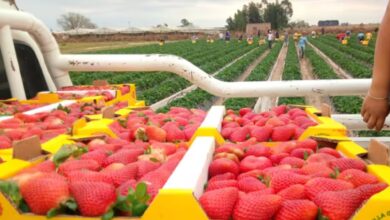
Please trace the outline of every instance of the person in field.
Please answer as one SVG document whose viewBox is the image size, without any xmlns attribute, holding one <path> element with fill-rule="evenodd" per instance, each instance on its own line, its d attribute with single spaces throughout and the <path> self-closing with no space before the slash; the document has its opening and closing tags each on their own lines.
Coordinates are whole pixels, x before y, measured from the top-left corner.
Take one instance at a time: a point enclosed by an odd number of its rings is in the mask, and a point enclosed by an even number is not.
<svg viewBox="0 0 390 220">
<path fill-rule="evenodd" d="M 225 41 L 229 42 L 231 37 L 231 35 L 229 31 L 227 31 L 225 35 Z"/>
<path fill-rule="evenodd" d="M 270 50 L 272 48 L 273 38 L 273 34 L 271 30 L 268 30 L 267 36 L 268 46 Z"/>
<path fill-rule="evenodd" d="M 365 34 L 363 32 L 359 32 L 357 36 L 359 42 L 363 41 L 365 37 Z"/>
<path fill-rule="evenodd" d="M 304 31 L 298 41 L 298 45 L 300 57 L 301 59 L 304 58 L 305 48 L 307 43 L 307 39 L 306 34 Z"/>
<path fill-rule="evenodd" d="M 389 105 L 390 83 L 390 13 L 390 3 L 388 5 L 378 33 L 375 52 L 372 80 L 371 85 L 367 94 L 364 100 L 361 112 L 364 122 L 366 122 L 369 129 L 374 129 L 379 131 L 383 128 L 386 117 L 389 115 L 390 109 Z"/>
<path fill-rule="evenodd" d="M 285 31 L 284 38 L 284 46 L 288 46 L 289 40 L 289 35 L 288 31 Z"/>
</svg>

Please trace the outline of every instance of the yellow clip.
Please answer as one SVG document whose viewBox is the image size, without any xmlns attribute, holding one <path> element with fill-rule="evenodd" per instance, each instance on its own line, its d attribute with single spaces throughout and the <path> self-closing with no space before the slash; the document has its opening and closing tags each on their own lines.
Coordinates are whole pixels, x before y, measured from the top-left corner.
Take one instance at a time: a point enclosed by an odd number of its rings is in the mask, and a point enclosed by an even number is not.
<svg viewBox="0 0 390 220">
<path fill-rule="evenodd" d="M 111 137 L 115 138 L 118 136 L 110 129 L 109 125 L 113 123 L 113 120 L 111 119 L 102 119 L 100 120 L 92 121 L 85 124 L 81 127 L 78 127 L 76 130 L 75 128 L 73 133 L 74 135 L 91 136 L 99 134 L 105 134 L 110 136 Z"/>
<path fill-rule="evenodd" d="M 221 135 L 217 129 L 218 128 L 208 127 L 201 127 L 197 129 L 195 133 L 192 137 L 189 143 L 190 145 L 191 146 L 194 140 L 198 137 L 214 137 L 216 141 L 219 145 L 223 144 L 225 141 L 223 137 Z"/>
<path fill-rule="evenodd" d="M 48 141 L 43 144 L 42 145 L 42 149 L 50 153 L 55 154 L 62 146 L 66 144 L 70 144 L 74 143 L 73 141 L 69 140 L 70 136 L 66 135 L 60 135 Z"/>
<path fill-rule="evenodd" d="M 152 203 L 141 218 L 143 220 L 204 220 L 208 220 L 207 216 L 194 196 L 192 190 L 182 189 L 161 189 L 157 195 Z"/>
<path fill-rule="evenodd" d="M 372 174 L 376 176 L 379 180 L 388 184 L 389 186 L 390 184 L 390 167 L 385 165 L 379 165 L 373 164 L 367 166 L 367 172 Z"/>
<path fill-rule="evenodd" d="M 346 156 L 349 158 L 356 158 L 360 155 L 363 155 L 368 153 L 366 149 L 365 149 L 359 145 L 351 141 L 341 141 L 343 142 L 339 142 L 336 149 L 337 150 L 341 152 Z"/>
<path fill-rule="evenodd" d="M 37 97 L 40 103 L 50 103 L 59 102 L 60 100 L 59 95 L 55 93 L 38 93 Z"/>
</svg>

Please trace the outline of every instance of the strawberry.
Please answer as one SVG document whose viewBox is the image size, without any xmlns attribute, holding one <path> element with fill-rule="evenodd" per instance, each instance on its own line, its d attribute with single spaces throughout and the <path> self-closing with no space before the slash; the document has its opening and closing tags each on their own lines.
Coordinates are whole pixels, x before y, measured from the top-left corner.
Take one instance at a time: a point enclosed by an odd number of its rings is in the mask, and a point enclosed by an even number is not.
<svg viewBox="0 0 390 220">
<path fill-rule="evenodd" d="M 274 107 L 270 110 L 273 112 L 278 116 L 282 115 L 282 114 L 286 113 L 287 107 L 286 105 L 282 105 Z"/>
<path fill-rule="evenodd" d="M 168 122 L 161 128 L 165 130 L 167 135 L 166 134 L 166 139 L 168 142 L 185 141 L 186 139 L 186 137 L 184 131 L 180 130 L 180 129 L 176 123 L 172 122 Z"/>
<path fill-rule="evenodd" d="M 305 188 L 306 194 L 307 195 L 309 199 L 313 200 L 319 193 L 329 191 L 340 191 L 344 190 L 353 189 L 354 188 L 353 184 L 350 183 L 343 180 L 332 179 L 328 178 L 319 177 L 310 180 L 305 184 Z"/>
<path fill-rule="evenodd" d="M 340 153 L 336 150 L 332 148 L 324 147 L 325 148 L 321 148 L 316 152 L 321 153 L 323 153 L 331 155 L 337 158 L 340 158 L 341 157 Z"/>
<path fill-rule="evenodd" d="M 356 189 L 360 191 L 362 195 L 362 200 L 366 200 L 370 198 L 372 196 L 380 192 L 388 187 L 389 186 L 385 183 L 377 183 L 375 184 L 370 184 L 362 185 L 356 188 Z"/>
<path fill-rule="evenodd" d="M 209 183 L 216 181 L 225 180 L 234 180 L 236 178 L 235 174 L 227 172 L 227 173 L 216 175 L 209 179 L 208 182 Z"/>
<path fill-rule="evenodd" d="M 50 172 L 54 172 L 56 168 L 55 164 L 51 160 L 47 160 L 34 166 L 30 168 L 23 171 L 23 172 L 36 171 L 50 173 Z"/>
<path fill-rule="evenodd" d="M 84 169 L 94 171 L 96 171 L 100 169 L 100 165 L 94 160 L 70 160 L 61 164 L 58 168 L 58 173 L 67 176 L 72 171 Z"/>
<path fill-rule="evenodd" d="M 215 154 L 213 158 L 214 160 L 220 158 L 226 158 L 231 160 L 237 163 L 239 163 L 239 159 L 235 154 L 223 152 L 221 153 L 219 153 Z"/>
<path fill-rule="evenodd" d="M 52 176 L 41 176 L 36 178 L 31 179 L 20 186 L 20 190 L 21 194 L 29 207 L 34 214 L 41 215 L 45 215 L 52 209 L 57 208 L 64 202 L 68 199 L 70 195 L 68 187 L 68 183 L 62 178 L 56 178 Z"/>
<path fill-rule="evenodd" d="M 209 176 L 212 177 L 217 175 L 222 174 L 229 172 L 234 174 L 236 177 L 239 173 L 239 168 L 238 164 L 229 159 L 225 158 L 220 158 L 211 162 L 210 166 L 209 167 Z"/>
<path fill-rule="evenodd" d="M 107 168 L 101 171 L 105 178 L 111 181 L 111 183 L 115 185 L 117 187 L 123 183 L 131 179 L 135 179 L 137 175 L 138 167 L 139 166 L 135 163 L 131 163 L 133 164 L 124 165 L 122 164 L 118 164 L 118 166 L 111 168 Z"/>
<path fill-rule="evenodd" d="M 269 141 L 270 138 L 273 130 L 272 127 L 268 126 L 261 127 L 257 126 L 249 132 L 251 137 L 255 137 L 258 142 L 265 142 Z"/>
<path fill-rule="evenodd" d="M 219 181 L 213 181 L 208 183 L 207 186 L 206 191 L 209 191 L 224 188 L 230 187 L 234 187 L 237 188 L 238 186 L 238 184 L 236 180 L 221 180 Z"/>
<path fill-rule="evenodd" d="M 198 199 L 203 209 L 206 213 L 210 219 L 214 219 L 229 220 L 233 213 L 233 209 L 235 205 L 238 198 L 238 189 L 231 187 L 225 188 L 206 192 Z"/>
<path fill-rule="evenodd" d="M 231 135 L 236 129 L 237 128 L 229 127 L 225 127 L 223 128 L 222 129 L 221 134 L 223 138 L 228 139 L 229 139 L 229 138 Z"/>
<path fill-rule="evenodd" d="M 238 220 L 267 220 L 272 219 L 272 216 L 277 212 L 280 207 L 282 200 L 280 196 L 274 195 L 265 195 L 259 196 L 255 194 L 249 194 L 240 198 L 235 206 L 233 214 L 233 219 Z"/>
<path fill-rule="evenodd" d="M 200 125 L 198 124 L 189 124 L 191 125 L 187 125 L 184 129 L 184 133 L 187 141 L 191 140 L 192 136 L 193 136 Z"/>
<path fill-rule="evenodd" d="M 267 195 L 271 195 L 275 194 L 275 191 L 271 188 L 265 188 L 267 189 L 262 189 L 264 190 L 250 192 L 244 195 L 258 196 Z"/>
<path fill-rule="evenodd" d="M 111 181 L 102 174 L 102 173 L 94 171 L 86 170 L 77 170 L 75 171 L 71 171 L 68 176 L 68 181 L 71 182 L 75 182 L 79 181 L 86 182 L 100 182 L 111 183 Z"/>
<path fill-rule="evenodd" d="M 282 159 L 287 157 L 290 155 L 287 153 L 276 153 L 278 154 L 273 154 L 268 158 L 272 161 L 273 165 L 279 164 Z"/>
<path fill-rule="evenodd" d="M 153 149 L 162 149 L 165 153 L 166 155 L 170 155 L 175 153 L 177 149 L 176 145 L 173 143 L 164 143 L 152 141 L 150 147 Z"/>
<path fill-rule="evenodd" d="M 244 157 L 251 155 L 258 157 L 262 156 L 264 157 L 268 157 L 272 155 L 272 153 L 271 148 L 268 147 L 261 144 L 256 144 L 251 146 L 250 146 L 247 148 L 246 149 Z"/>
<path fill-rule="evenodd" d="M 285 125 L 287 124 L 284 121 L 276 117 L 271 117 L 273 118 L 269 118 L 266 123 L 266 125 L 268 125 L 272 127 L 286 126 Z"/>
<path fill-rule="evenodd" d="M 231 140 L 229 141 L 236 142 L 242 142 L 246 140 L 247 140 L 248 136 L 249 136 L 249 132 L 247 128 L 239 128 L 232 132 L 232 133 L 229 138 Z"/>
<path fill-rule="evenodd" d="M 304 184 L 311 179 L 307 176 L 294 173 L 290 171 L 286 171 L 282 172 L 278 172 L 274 174 L 271 180 L 271 187 L 277 192 L 281 191 L 281 190 L 285 189 L 290 186 L 296 184 Z"/>
<path fill-rule="evenodd" d="M 318 210 L 316 204 L 309 200 L 289 200 L 283 202 L 280 209 L 276 215 L 274 220 L 298 220 L 296 219 L 303 220 L 312 220 L 316 219 Z"/>
<path fill-rule="evenodd" d="M 150 161 L 141 160 L 136 162 L 137 164 L 137 168 L 138 172 L 137 173 L 137 177 L 135 178 L 139 179 L 140 178 L 149 172 L 150 172 L 157 169 L 161 164 L 160 162 L 156 162 Z"/>
<path fill-rule="evenodd" d="M 239 115 L 242 117 L 246 115 L 247 114 L 252 112 L 252 109 L 250 108 L 241 108 L 239 111 Z"/>
<path fill-rule="evenodd" d="M 303 148 L 310 149 L 314 152 L 316 152 L 318 144 L 317 141 L 316 141 L 312 139 L 304 139 L 306 140 L 298 141 L 297 144 L 297 148 Z"/>
<path fill-rule="evenodd" d="M 247 178 L 243 178 L 238 181 L 238 186 L 239 190 L 247 193 L 250 192 L 263 190 L 267 188 L 265 184 L 264 184 L 258 179 L 254 177 L 245 177 Z"/>
<path fill-rule="evenodd" d="M 331 155 L 323 153 L 315 153 L 311 155 L 306 159 L 307 163 L 323 163 L 327 164 L 331 161 L 337 159 L 337 158 Z"/>
<path fill-rule="evenodd" d="M 102 165 L 104 160 L 108 157 L 108 153 L 107 155 L 106 150 L 100 149 L 101 150 L 96 150 L 88 152 L 84 154 L 79 158 L 82 160 L 90 160 L 88 159 L 95 160 L 100 165 Z"/>
<path fill-rule="evenodd" d="M 128 150 L 124 149 L 124 150 L 117 151 L 117 152 L 107 157 L 103 162 L 103 167 L 105 167 L 113 163 L 121 163 L 125 164 L 132 163 L 136 161 L 137 161 L 138 157 L 139 156 L 145 152 L 141 149 L 134 149 Z"/>
<path fill-rule="evenodd" d="M 306 175 L 308 175 L 312 177 L 330 177 L 330 176 L 334 171 L 328 167 L 325 163 L 317 162 L 319 163 L 309 163 L 305 165 L 301 168 L 302 173 Z"/>
<path fill-rule="evenodd" d="M 296 172 L 296 170 L 293 170 L 291 166 L 292 165 L 286 164 L 282 165 L 280 165 L 272 167 L 267 168 L 263 170 L 264 176 L 264 177 L 268 178 L 272 178 L 276 173 L 284 172 L 287 171 Z"/>
<path fill-rule="evenodd" d="M 304 166 L 305 165 L 305 161 L 299 158 L 295 157 L 286 157 L 282 159 L 279 164 L 281 165 L 285 164 L 289 164 L 290 165 L 294 168 L 300 168 Z"/>
<path fill-rule="evenodd" d="M 330 168 L 334 169 L 337 168 L 338 168 L 340 172 L 341 172 L 348 169 L 356 169 L 364 171 L 366 170 L 366 165 L 363 161 L 359 159 L 343 158 L 338 158 L 338 159 L 330 161 Z"/>
<path fill-rule="evenodd" d="M 287 126 L 281 126 L 273 128 L 273 131 L 271 137 L 272 141 L 277 142 L 281 141 L 279 142 L 287 141 L 291 140 L 295 133 L 295 132 L 294 128 Z"/>
<path fill-rule="evenodd" d="M 375 176 L 367 173 L 360 170 L 352 169 L 347 169 L 340 173 L 338 177 L 336 178 L 347 181 L 351 183 L 356 187 L 367 184 L 373 184 L 378 183 L 378 178 Z"/>
<path fill-rule="evenodd" d="M 145 129 L 145 133 L 147 137 L 147 140 L 153 140 L 161 142 L 165 142 L 167 137 L 167 134 L 165 130 L 161 128 L 154 126 L 147 126 Z"/>
<path fill-rule="evenodd" d="M 281 196 L 283 200 L 291 200 L 306 199 L 305 188 L 305 186 L 300 184 L 294 184 L 296 185 L 292 185 L 278 192 L 277 195 Z"/>
<path fill-rule="evenodd" d="M 118 194 L 122 196 L 127 196 L 129 191 L 129 189 L 133 189 L 133 191 L 136 187 L 137 183 L 137 181 L 133 179 L 131 180 L 129 180 L 119 186 L 117 189 Z"/>
<path fill-rule="evenodd" d="M 290 155 L 293 157 L 296 157 L 302 159 L 307 159 L 310 155 L 314 153 L 313 150 L 312 150 L 308 148 L 297 148 L 293 150 Z"/>
<path fill-rule="evenodd" d="M 356 210 L 362 203 L 361 193 L 357 190 L 353 190 L 335 191 L 331 191 L 323 192 L 317 195 L 314 200 L 315 204 L 322 210 L 322 215 L 326 217 L 330 220 L 345 220 L 350 219 L 353 214 Z"/>
<path fill-rule="evenodd" d="M 246 156 L 240 163 L 240 171 L 242 172 L 246 172 L 257 169 L 259 170 L 263 170 L 264 169 L 272 166 L 272 162 L 268 158 L 264 157 Z"/>
<path fill-rule="evenodd" d="M 251 177 L 260 178 L 264 176 L 264 172 L 261 170 L 253 170 L 243 173 L 241 173 L 237 178 L 237 180 L 240 180 L 247 177 Z"/>
<path fill-rule="evenodd" d="M 110 210 L 111 206 L 115 203 L 116 199 L 116 195 L 114 186 L 106 183 L 100 182 L 74 182 L 70 184 L 70 190 L 74 198 L 78 205 L 78 209 L 79 209 L 82 216 L 88 216 L 92 217 L 96 216 L 100 216 L 104 214 Z"/>
</svg>

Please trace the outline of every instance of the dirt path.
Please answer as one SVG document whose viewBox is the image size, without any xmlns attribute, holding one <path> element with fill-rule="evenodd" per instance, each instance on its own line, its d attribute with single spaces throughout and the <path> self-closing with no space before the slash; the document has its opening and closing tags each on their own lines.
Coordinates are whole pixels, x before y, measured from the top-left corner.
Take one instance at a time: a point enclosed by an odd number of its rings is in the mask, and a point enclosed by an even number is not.
<svg viewBox="0 0 390 220">
<path fill-rule="evenodd" d="M 287 54 L 288 47 L 283 47 L 280 52 L 276 61 L 271 71 L 269 76 L 268 81 L 280 81 L 282 80 L 283 70 L 284 72 L 285 61 Z M 256 112 L 260 112 L 267 111 L 271 108 L 277 105 L 278 99 L 278 97 L 260 97 L 257 101 L 255 105 L 254 110 Z"/>
<path fill-rule="evenodd" d="M 300 65 L 301 76 L 303 80 L 313 80 L 317 79 L 314 75 L 312 66 L 309 60 L 305 57 L 303 59 L 299 59 Z M 322 102 L 323 103 L 327 104 L 332 107 L 331 102 L 329 97 L 314 96 L 306 96 L 305 98 L 305 102 L 308 106 L 309 105 L 316 107 L 317 109 L 321 109 Z M 298 47 L 296 47 L 298 58 L 299 56 L 299 54 Z"/>
<path fill-rule="evenodd" d="M 247 69 L 234 81 L 238 82 L 245 81 L 256 67 L 260 64 L 265 57 L 269 54 L 269 50 L 267 50 L 247 67 Z M 219 97 L 213 102 L 213 105 L 222 105 L 226 99 L 227 98 Z"/>
<path fill-rule="evenodd" d="M 347 79 L 353 79 L 353 77 L 344 70 L 341 68 L 333 61 L 321 51 L 312 44 L 309 41 L 308 43 L 319 56 L 324 59 L 324 60 L 333 70 L 340 78 Z"/>
</svg>

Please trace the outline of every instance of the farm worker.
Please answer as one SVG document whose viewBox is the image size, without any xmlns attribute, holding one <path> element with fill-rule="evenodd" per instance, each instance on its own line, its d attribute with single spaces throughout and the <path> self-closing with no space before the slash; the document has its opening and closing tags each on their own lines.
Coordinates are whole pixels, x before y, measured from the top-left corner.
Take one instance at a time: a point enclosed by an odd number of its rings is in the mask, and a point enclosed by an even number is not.
<svg viewBox="0 0 390 220">
<path fill-rule="evenodd" d="M 390 3 L 387 7 L 386 12 L 381 24 L 378 34 L 376 45 L 374 61 L 372 80 L 370 88 L 364 100 L 363 105 L 361 110 L 361 114 L 369 129 L 374 129 L 379 131 L 383 128 L 385 120 L 389 113 L 390 109 L 389 105 L 390 83 L 390 12 Z"/>
<path fill-rule="evenodd" d="M 219 35 L 219 39 L 222 40 L 224 39 L 224 36 L 222 32 L 220 32 Z"/>
<path fill-rule="evenodd" d="M 272 48 L 273 34 L 271 30 L 268 30 L 267 38 L 269 49 L 271 49 Z"/>
<path fill-rule="evenodd" d="M 346 36 L 346 34 L 344 33 L 340 33 L 336 35 L 336 38 L 340 41 L 344 40 L 344 39 Z"/>
<path fill-rule="evenodd" d="M 347 32 L 346 30 L 346 36 L 349 37 L 350 37 L 351 33 L 352 32 L 348 30 Z"/>
<path fill-rule="evenodd" d="M 280 35 L 279 37 L 279 32 L 277 30 L 275 33 L 275 38 L 278 39 L 279 39 Z"/>
<path fill-rule="evenodd" d="M 225 41 L 230 41 L 230 38 L 231 36 L 229 31 L 227 31 L 225 35 Z"/>
<path fill-rule="evenodd" d="M 312 38 L 316 38 L 316 32 L 313 30 L 311 33 Z"/>
<path fill-rule="evenodd" d="M 363 32 L 359 32 L 357 36 L 357 37 L 359 41 L 360 42 L 364 40 L 365 36 L 365 34 Z"/>
<path fill-rule="evenodd" d="M 300 54 L 300 57 L 303 58 L 304 56 L 305 47 L 307 42 L 306 32 L 305 34 L 304 32 L 300 38 L 299 37 L 298 46 Z"/>
<path fill-rule="evenodd" d="M 321 34 L 324 35 L 325 35 L 325 28 L 323 26 L 321 29 Z"/>
<path fill-rule="evenodd" d="M 243 34 L 240 34 L 239 39 L 239 41 L 240 43 L 243 39 Z"/>
<path fill-rule="evenodd" d="M 289 39 L 289 35 L 288 31 L 285 31 L 284 38 L 284 46 L 288 46 Z"/>
</svg>

